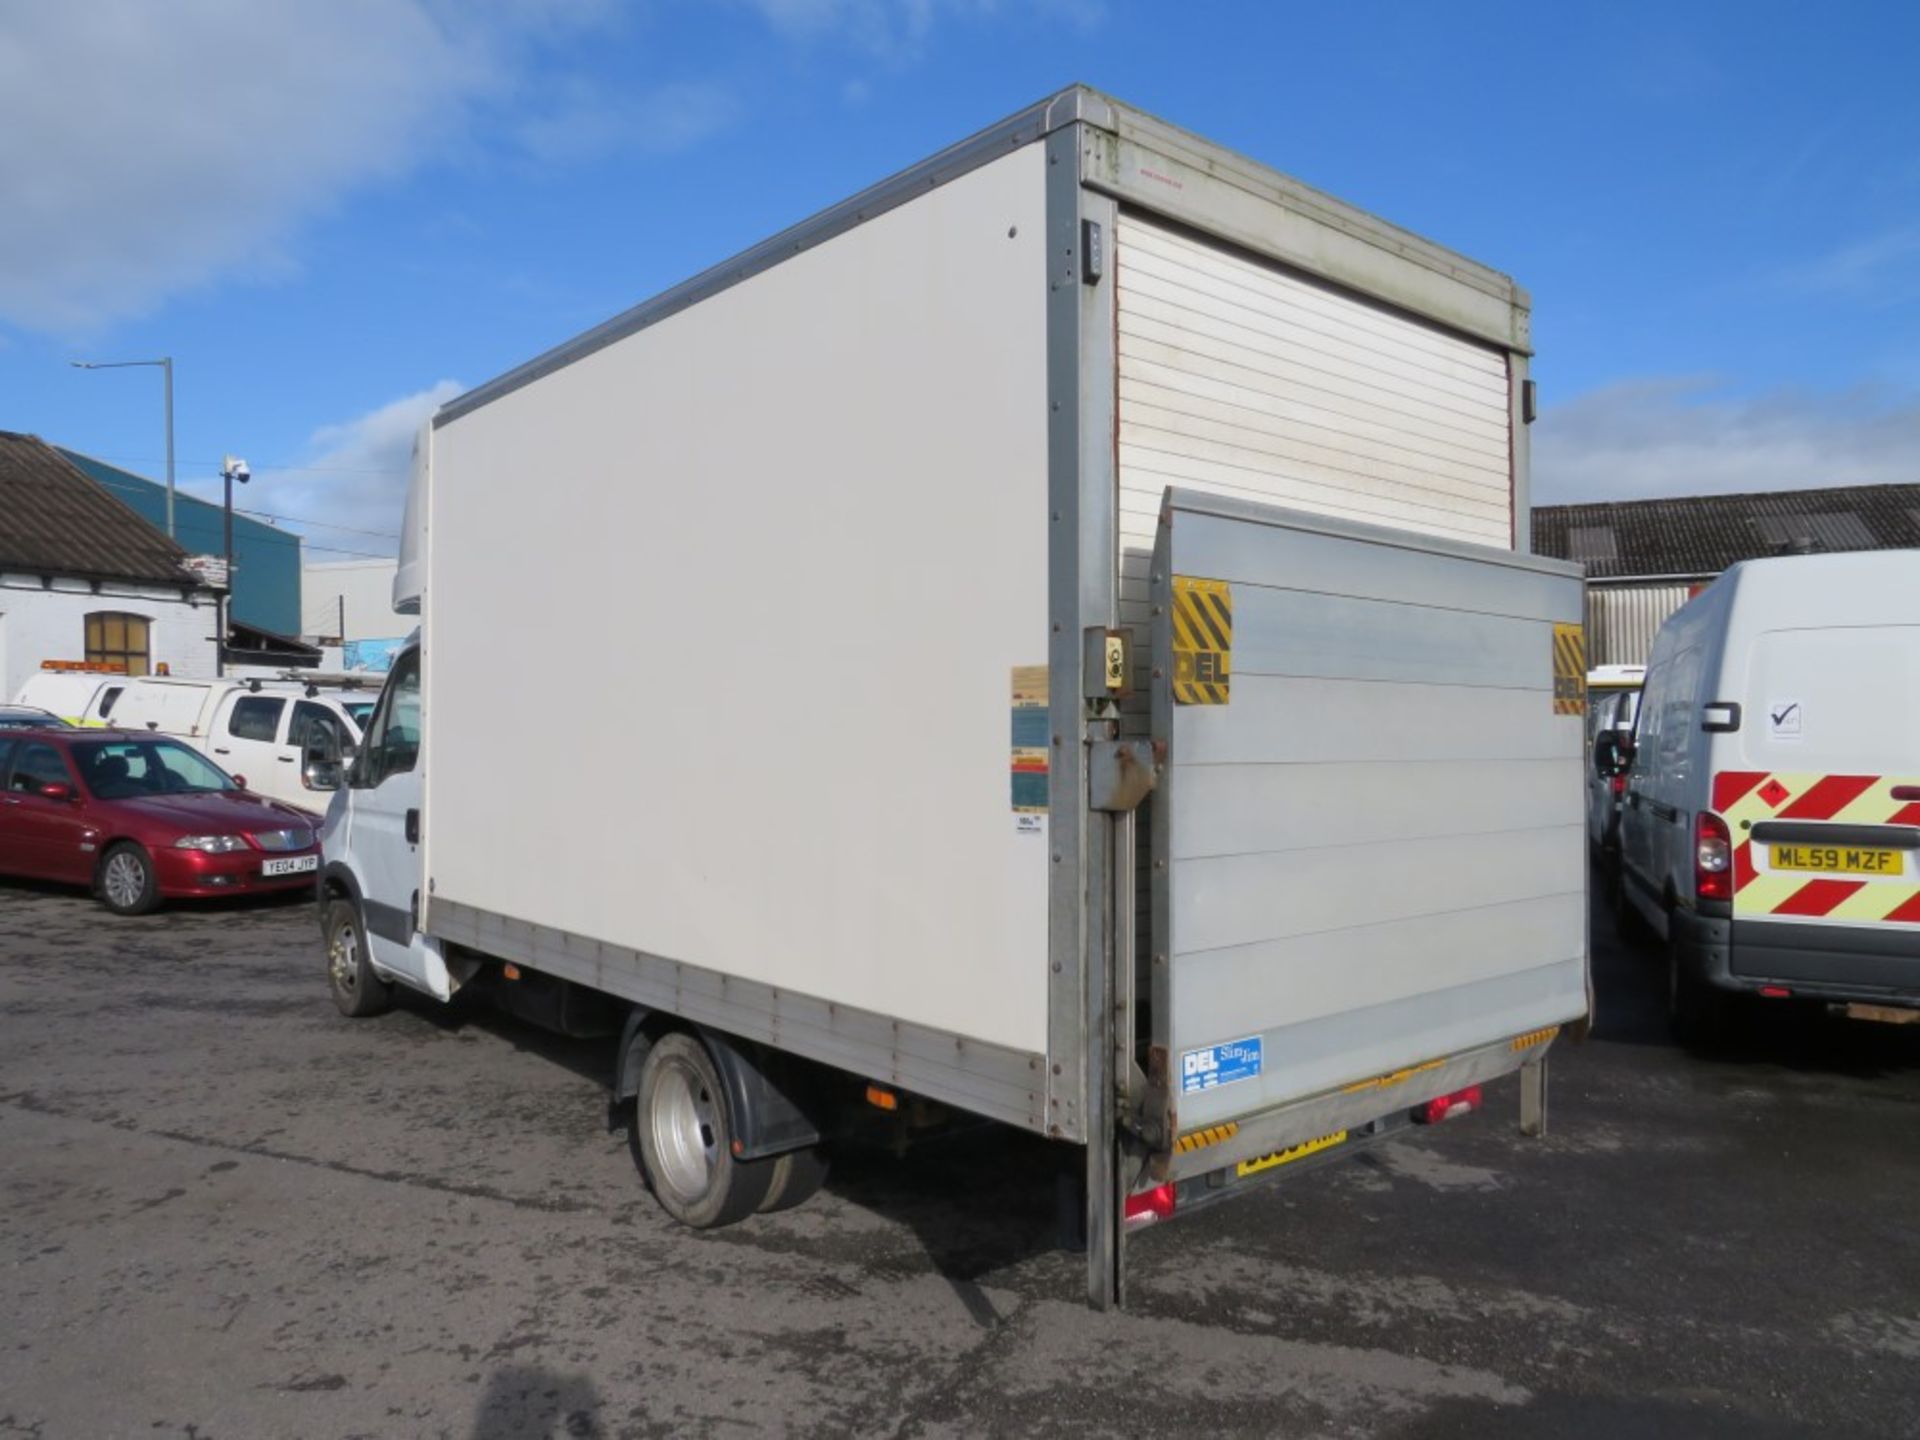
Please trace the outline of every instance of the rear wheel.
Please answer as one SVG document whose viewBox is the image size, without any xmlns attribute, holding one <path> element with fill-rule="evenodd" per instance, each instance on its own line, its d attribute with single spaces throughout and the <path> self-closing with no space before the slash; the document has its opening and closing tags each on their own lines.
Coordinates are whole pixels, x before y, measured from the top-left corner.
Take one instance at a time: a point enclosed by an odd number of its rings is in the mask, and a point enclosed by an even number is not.
<svg viewBox="0 0 1920 1440">
<path fill-rule="evenodd" d="M 642 1069 L 637 1102 L 630 1118 L 630 1141 L 636 1160 L 660 1204 L 673 1218 L 695 1229 L 709 1229 L 731 1224 L 754 1213 L 767 1200 L 775 1179 L 776 1160 L 742 1161 L 732 1154 L 733 1126 L 716 1066 L 702 1041 L 692 1035 L 677 1032 L 660 1037 L 650 1048 Z"/>
<path fill-rule="evenodd" d="M 132 842 L 121 842 L 110 846 L 102 857 L 97 880 L 97 891 L 102 902 L 114 913 L 129 916 L 145 914 L 156 908 L 160 900 L 152 859 L 144 848 Z"/>
<path fill-rule="evenodd" d="M 1669 1019 L 1673 1036 L 1684 1045 L 1709 1048 L 1723 1037 L 1730 998 L 1693 973 L 1684 962 L 1675 926 L 1670 915 L 1666 948 L 1669 992 Z"/>
<path fill-rule="evenodd" d="M 772 1160 L 774 1170 L 769 1192 L 758 1208 L 761 1213 L 772 1213 L 802 1204 L 821 1188 L 829 1172 L 829 1159 L 823 1147 L 816 1145 L 783 1153 Z"/>
<path fill-rule="evenodd" d="M 350 1018 L 363 1018 L 383 1013 L 393 1005 L 393 985 L 377 976 L 368 957 L 366 938 L 357 906 L 345 898 L 336 898 L 329 903 L 324 922 L 324 934 L 330 992 L 339 1011 Z"/>
<path fill-rule="evenodd" d="M 1631 944 L 1644 945 L 1654 938 L 1652 930 L 1633 903 L 1622 857 L 1617 849 L 1612 851 L 1604 871 L 1607 900 L 1615 920 L 1616 930 L 1621 939 Z"/>
</svg>

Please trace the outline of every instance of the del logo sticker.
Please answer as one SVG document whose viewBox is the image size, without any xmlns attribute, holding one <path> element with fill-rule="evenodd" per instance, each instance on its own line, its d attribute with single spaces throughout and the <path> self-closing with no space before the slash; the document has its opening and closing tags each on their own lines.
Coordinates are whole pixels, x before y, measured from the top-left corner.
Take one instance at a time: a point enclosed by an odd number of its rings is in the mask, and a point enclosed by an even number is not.
<svg viewBox="0 0 1920 1440">
<path fill-rule="evenodd" d="M 1181 1093 L 1192 1093 L 1255 1077 L 1261 1073 L 1263 1056 L 1262 1037 L 1256 1036 L 1187 1051 L 1182 1055 Z"/>
</svg>

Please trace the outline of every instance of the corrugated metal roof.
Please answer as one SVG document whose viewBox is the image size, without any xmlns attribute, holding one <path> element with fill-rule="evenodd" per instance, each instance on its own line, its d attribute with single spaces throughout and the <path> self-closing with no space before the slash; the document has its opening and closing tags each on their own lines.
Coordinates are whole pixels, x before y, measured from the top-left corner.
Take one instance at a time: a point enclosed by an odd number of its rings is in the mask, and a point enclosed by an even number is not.
<svg viewBox="0 0 1920 1440">
<path fill-rule="evenodd" d="M 186 552 L 39 437 L 0 430 L 0 569 L 37 574 L 164 584 L 191 584 L 193 579 L 181 568 Z"/>
<path fill-rule="evenodd" d="M 1716 575 L 1738 561 L 1777 554 L 1801 538 L 1827 551 L 1920 547 L 1920 484 L 1851 487 L 1536 507 L 1532 512 L 1533 548 L 1539 554 L 1586 563 L 1589 579 Z M 1604 531 L 1612 542 L 1612 554 L 1598 536 Z"/>
</svg>

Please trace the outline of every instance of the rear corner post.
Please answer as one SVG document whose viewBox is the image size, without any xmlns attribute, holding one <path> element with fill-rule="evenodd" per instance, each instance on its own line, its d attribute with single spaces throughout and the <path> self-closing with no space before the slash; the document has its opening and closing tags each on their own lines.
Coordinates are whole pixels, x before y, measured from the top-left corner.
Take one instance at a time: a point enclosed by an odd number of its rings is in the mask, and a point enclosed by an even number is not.
<svg viewBox="0 0 1920 1440">
<path fill-rule="evenodd" d="M 1543 1137 L 1547 1131 L 1547 1096 L 1548 1078 L 1547 1055 L 1543 1052 L 1523 1063 L 1520 1070 L 1520 1132 L 1529 1137 Z"/>
<path fill-rule="evenodd" d="M 1114 1046 L 1115 963 L 1114 872 L 1131 861 L 1118 852 L 1132 828 L 1090 804 L 1088 757 L 1093 747 L 1118 738 L 1104 698 L 1089 701 L 1084 679 L 1087 635 L 1116 624 L 1117 584 L 1112 281 L 1107 251 L 1112 239 L 1113 202 L 1084 190 L 1085 149 L 1097 131 L 1082 118 L 1066 118 L 1044 135 L 1045 165 L 1049 537 L 1050 725 L 1053 750 L 1050 1043 L 1056 1116 L 1077 1103 L 1079 1125 L 1065 1134 L 1085 1140 L 1085 1226 L 1088 1303 L 1099 1310 L 1121 1303 L 1124 1261 Z"/>
</svg>

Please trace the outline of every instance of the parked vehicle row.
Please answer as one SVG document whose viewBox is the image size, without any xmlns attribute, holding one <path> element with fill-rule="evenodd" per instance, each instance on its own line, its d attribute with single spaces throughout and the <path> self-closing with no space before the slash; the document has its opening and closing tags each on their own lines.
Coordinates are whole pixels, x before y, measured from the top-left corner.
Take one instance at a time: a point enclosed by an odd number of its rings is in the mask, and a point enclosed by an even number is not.
<svg viewBox="0 0 1920 1440">
<path fill-rule="evenodd" d="M 1624 775 L 1615 886 L 1622 918 L 1664 946 L 1673 1023 L 1683 1038 L 1710 1038 L 1733 1003 L 1749 998 L 1817 1000 L 1866 1018 L 1908 1019 L 1920 1005 L 1920 582 L 1920 552 L 1882 551 L 1755 560 L 1736 565 L 1666 621 L 1654 643 L 1633 735 L 1600 731 L 1590 766 L 1595 776 Z"/>
<path fill-rule="evenodd" d="M 255 793 L 318 814 L 325 798 L 305 784 L 301 761 L 310 744 L 321 744 L 338 752 L 355 746 L 374 701 L 358 677 L 259 678 L 202 680 L 168 677 L 138 677 L 61 669 L 31 675 L 19 696 L 23 705 L 40 705 L 69 724 L 86 727 L 106 726 L 171 736 L 198 750 L 227 773 L 244 778 Z"/>
<path fill-rule="evenodd" d="M 313 816 L 246 790 L 201 754 L 179 741 L 144 733 L 56 725 L 0 730 L 0 874 L 89 886 L 109 909 L 126 916 L 147 912 L 164 900 L 310 888 L 319 862 Z"/>
</svg>

